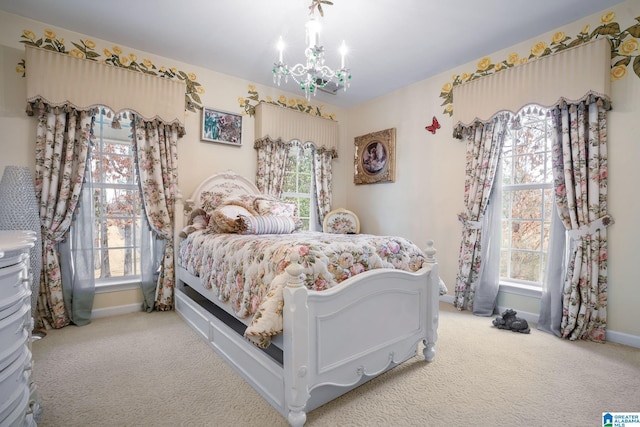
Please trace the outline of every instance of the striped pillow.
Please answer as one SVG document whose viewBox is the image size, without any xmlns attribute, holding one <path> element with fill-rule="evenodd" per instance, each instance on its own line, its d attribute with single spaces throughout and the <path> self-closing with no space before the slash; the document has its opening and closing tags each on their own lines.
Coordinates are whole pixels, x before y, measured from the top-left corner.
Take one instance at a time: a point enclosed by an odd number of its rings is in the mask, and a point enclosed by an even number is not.
<svg viewBox="0 0 640 427">
<path fill-rule="evenodd" d="M 271 215 L 263 216 L 259 215 L 255 216 L 248 216 L 240 215 L 238 219 L 239 229 L 239 233 L 244 234 L 289 234 L 293 232 L 296 227 L 294 219 L 290 217 L 284 216 Z"/>
</svg>

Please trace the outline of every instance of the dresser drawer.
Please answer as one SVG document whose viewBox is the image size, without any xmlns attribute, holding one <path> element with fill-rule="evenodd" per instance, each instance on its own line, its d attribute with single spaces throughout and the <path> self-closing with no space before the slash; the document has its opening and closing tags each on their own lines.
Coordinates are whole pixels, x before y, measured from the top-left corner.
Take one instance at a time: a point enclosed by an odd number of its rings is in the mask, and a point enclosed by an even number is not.
<svg viewBox="0 0 640 427">
<path fill-rule="evenodd" d="M 11 364 L 15 360 L 21 355 L 25 348 L 28 348 L 29 340 L 29 334 L 26 329 L 22 331 L 22 335 L 20 339 L 16 340 L 12 345 L 4 346 L 0 348 L 0 373 Z"/>
<path fill-rule="evenodd" d="M 5 402 L 9 400 L 12 395 L 14 395 L 16 390 L 25 389 L 29 389 L 29 383 L 31 364 L 31 353 L 26 347 L 22 354 L 5 369 L 0 374 L 0 402 Z"/>
<path fill-rule="evenodd" d="M 11 297 L 4 300 L 0 300 L 0 321 L 8 317 L 14 313 L 19 310 L 22 305 L 30 305 L 31 301 L 31 292 L 29 289 L 25 289 L 17 294 Z"/>
<path fill-rule="evenodd" d="M 21 263 L 0 269 L 0 301 L 8 300 L 14 297 L 28 287 L 28 271 L 24 263 Z"/>
<path fill-rule="evenodd" d="M 25 388 L 17 388 L 7 401 L 3 402 L 0 402 L 0 426 L 11 425 L 8 421 L 8 417 L 11 415 L 15 418 L 19 419 L 21 415 L 26 413 L 28 407 L 30 396 L 29 390 Z"/>
<path fill-rule="evenodd" d="M 31 402 L 28 388 L 23 390 L 21 393 L 19 393 L 15 402 L 11 402 L 12 404 L 6 408 L 6 417 L 3 419 L 4 413 L 0 413 L 0 424 L 3 427 L 16 427 L 34 426 L 33 417 L 28 414 L 31 412 L 30 407 Z"/>
<path fill-rule="evenodd" d="M 1 320 L 0 321 L 0 343 L 3 343 L 3 347 L 7 348 L 12 346 L 16 342 L 21 340 L 23 336 L 23 331 L 30 328 L 31 324 L 31 313 L 30 306 L 26 304 L 22 304 L 19 309 L 9 316 Z"/>
</svg>

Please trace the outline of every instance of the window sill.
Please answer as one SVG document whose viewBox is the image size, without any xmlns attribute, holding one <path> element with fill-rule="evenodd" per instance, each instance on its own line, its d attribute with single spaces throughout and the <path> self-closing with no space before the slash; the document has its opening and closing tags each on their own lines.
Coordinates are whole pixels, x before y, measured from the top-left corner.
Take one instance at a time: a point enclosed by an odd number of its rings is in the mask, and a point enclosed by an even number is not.
<svg viewBox="0 0 640 427">
<path fill-rule="evenodd" d="M 523 296 L 528 297 L 540 299 L 542 295 L 542 289 L 539 287 L 533 286 L 510 282 L 506 282 L 500 281 L 499 286 L 499 291 L 501 292 Z"/>
<path fill-rule="evenodd" d="M 140 278 L 133 278 L 131 279 L 110 279 L 102 280 L 96 283 L 95 288 L 95 294 L 124 291 L 136 289 L 140 289 Z"/>
</svg>

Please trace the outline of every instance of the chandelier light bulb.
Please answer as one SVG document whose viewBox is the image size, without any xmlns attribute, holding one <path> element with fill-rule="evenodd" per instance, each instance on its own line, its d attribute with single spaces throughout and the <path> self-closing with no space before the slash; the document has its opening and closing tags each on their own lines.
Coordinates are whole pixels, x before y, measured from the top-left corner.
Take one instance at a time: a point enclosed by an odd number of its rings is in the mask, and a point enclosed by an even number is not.
<svg viewBox="0 0 640 427">
<path fill-rule="evenodd" d="M 321 30 L 321 26 L 320 24 L 313 16 L 305 25 L 306 29 L 306 38 L 308 48 L 313 48 L 316 46 L 320 46 L 320 42 L 319 37 Z"/>
<path fill-rule="evenodd" d="M 277 48 L 279 52 L 279 62 L 282 63 L 283 61 L 284 42 L 282 38 L 282 36 L 280 36 L 277 44 Z"/>
<path fill-rule="evenodd" d="M 348 50 L 346 44 L 344 40 L 343 40 L 339 51 L 341 56 L 341 68 L 344 69 L 345 67 L 345 57 Z"/>
</svg>

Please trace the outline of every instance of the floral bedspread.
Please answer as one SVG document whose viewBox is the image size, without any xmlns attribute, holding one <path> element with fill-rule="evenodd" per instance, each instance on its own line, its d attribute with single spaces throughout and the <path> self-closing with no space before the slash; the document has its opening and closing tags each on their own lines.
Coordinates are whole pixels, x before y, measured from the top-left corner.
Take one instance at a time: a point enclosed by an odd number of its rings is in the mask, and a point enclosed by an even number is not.
<svg viewBox="0 0 640 427">
<path fill-rule="evenodd" d="M 239 318 L 251 318 L 251 322 L 244 335 L 260 347 L 268 347 L 272 336 L 282 332 L 282 312 L 283 302 L 282 291 L 287 275 L 282 274 L 287 266 L 291 255 L 296 255 L 300 264 L 305 268 L 305 284 L 308 289 L 320 291 L 330 288 L 359 273 L 376 268 L 391 268 L 413 271 L 419 270 L 425 258 L 423 251 L 411 241 L 399 237 L 377 236 L 365 234 L 347 235 L 308 232 L 274 235 L 206 234 L 202 230 L 191 234 L 180 243 L 179 264 L 192 274 L 200 278 L 204 287 L 212 290 L 219 299 L 230 304 Z"/>
</svg>

